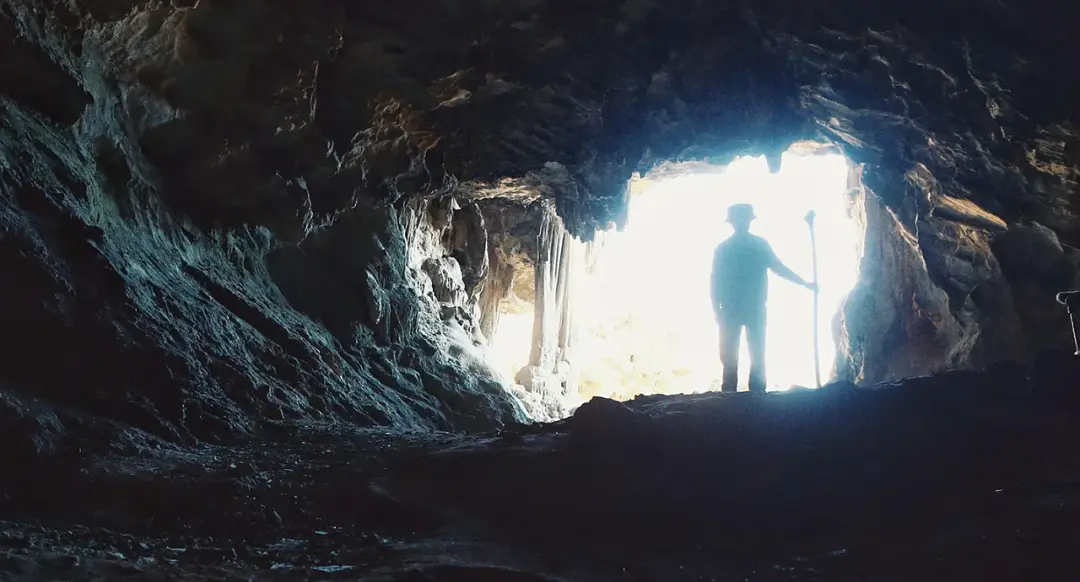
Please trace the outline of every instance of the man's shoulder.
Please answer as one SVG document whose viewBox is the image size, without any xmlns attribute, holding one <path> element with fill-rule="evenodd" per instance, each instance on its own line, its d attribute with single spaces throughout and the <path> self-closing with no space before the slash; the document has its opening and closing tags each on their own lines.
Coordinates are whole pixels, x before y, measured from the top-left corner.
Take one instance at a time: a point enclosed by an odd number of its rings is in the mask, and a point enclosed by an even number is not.
<svg viewBox="0 0 1080 582">
<path fill-rule="evenodd" d="M 718 250 L 734 246 L 747 247 L 745 246 L 769 248 L 770 246 L 767 240 L 760 236 L 750 233 L 746 233 L 738 236 L 732 236 L 720 242 L 716 248 Z"/>
<path fill-rule="evenodd" d="M 771 250 L 771 246 L 768 241 L 764 238 L 760 236 L 754 234 L 750 234 L 747 243 L 763 250 Z"/>
</svg>

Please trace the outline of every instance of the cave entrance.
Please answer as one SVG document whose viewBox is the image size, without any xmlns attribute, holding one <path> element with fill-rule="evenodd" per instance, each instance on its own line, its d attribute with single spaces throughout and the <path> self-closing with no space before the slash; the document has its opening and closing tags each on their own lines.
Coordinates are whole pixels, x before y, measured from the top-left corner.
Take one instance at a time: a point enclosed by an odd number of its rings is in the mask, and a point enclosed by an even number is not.
<svg viewBox="0 0 1080 582">
<path fill-rule="evenodd" d="M 578 250 L 571 271 L 572 350 L 556 352 L 556 367 L 549 370 L 529 361 L 543 310 L 536 305 L 537 269 L 518 270 L 499 308 L 489 351 L 494 366 L 539 419 L 557 419 L 594 395 L 623 400 L 642 394 L 695 393 L 719 389 L 720 367 L 717 330 L 710 302 L 710 277 L 713 249 L 732 232 L 725 220 L 728 205 L 744 202 L 753 204 L 758 217 L 751 231 L 767 239 L 779 257 L 795 271 L 809 280 L 813 268 L 806 211 L 815 210 L 818 251 L 818 280 L 821 288 L 819 326 L 813 330 L 813 296 L 809 291 L 770 275 L 767 359 L 770 391 L 814 384 L 813 333 L 818 333 L 823 381 L 833 377 L 837 350 L 833 321 L 856 282 L 864 229 L 857 215 L 859 188 L 849 188 L 856 173 L 846 158 L 817 144 L 801 143 L 783 154 L 779 171 L 773 174 L 765 157 L 743 157 L 723 166 L 698 163 L 665 164 L 631 181 L 627 223 L 624 229 L 597 233 L 596 241 L 567 243 Z M 744 337 L 740 360 L 740 389 L 747 390 L 749 359 Z M 555 323 L 559 315 L 551 313 L 546 321 Z"/>
<path fill-rule="evenodd" d="M 623 232 L 607 233 L 597 262 L 583 278 L 575 308 L 579 336 L 577 364 L 580 396 L 584 401 L 596 395 L 626 400 L 640 394 L 692 393 L 719 389 L 718 333 L 709 299 L 709 281 L 713 249 L 732 232 L 725 220 L 727 206 L 742 202 L 753 204 L 758 217 L 751 231 L 769 240 L 778 256 L 795 271 L 810 280 L 812 260 L 806 214 L 811 208 L 816 212 L 820 301 L 819 336 L 823 381 L 832 376 L 836 352 L 832 321 L 857 279 L 860 230 L 852 219 L 848 192 L 849 162 L 837 153 L 801 153 L 793 149 L 784 154 L 779 173 L 770 173 L 765 157 L 737 159 L 727 166 L 673 165 L 632 181 L 628 221 Z M 783 390 L 795 385 L 814 386 L 812 293 L 770 274 L 767 358 L 770 390 Z M 744 336 L 740 360 L 740 390 L 746 390 L 749 362 Z"/>
</svg>

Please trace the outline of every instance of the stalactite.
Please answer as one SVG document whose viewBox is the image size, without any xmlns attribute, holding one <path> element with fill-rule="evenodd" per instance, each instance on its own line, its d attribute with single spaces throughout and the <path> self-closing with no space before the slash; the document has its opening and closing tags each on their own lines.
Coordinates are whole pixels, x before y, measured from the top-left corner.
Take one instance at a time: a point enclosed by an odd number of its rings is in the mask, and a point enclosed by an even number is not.
<svg viewBox="0 0 1080 582">
<path fill-rule="evenodd" d="M 565 364 L 561 375 L 566 393 L 572 395 L 577 393 L 577 377 L 578 369 L 575 354 L 577 346 L 577 329 L 575 315 L 578 296 L 577 289 L 581 277 L 585 272 L 585 256 L 594 243 L 590 241 L 584 243 L 573 238 L 570 234 L 566 232 L 564 246 L 564 259 L 563 267 L 561 307 L 561 325 L 559 337 L 560 362 Z"/>
<path fill-rule="evenodd" d="M 530 356 L 530 365 L 543 370 L 553 369 L 552 352 L 552 315 L 555 311 L 556 298 L 555 293 L 563 239 L 563 224 L 552 205 L 545 205 L 544 212 L 538 235 L 537 245 L 538 253 L 535 278 L 536 300 L 532 344 Z"/>
<path fill-rule="evenodd" d="M 500 320 L 500 304 L 510 293 L 514 272 L 512 268 L 505 265 L 496 256 L 492 257 L 493 253 L 489 253 L 490 267 L 489 275 L 479 294 L 478 307 L 480 315 L 480 328 L 483 335 L 490 340 L 494 335 Z"/>
<path fill-rule="evenodd" d="M 586 255 L 591 244 L 579 240 L 569 233 L 551 205 L 545 207 L 537 239 L 538 252 L 535 277 L 536 299 L 531 351 L 527 378 L 520 374 L 518 380 L 530 390 L 542 393 L 546 401 L 554 403 L 566 403 L 566 397 L 575 391 L 577 386 L 573 352 L 577 342 L 573 315 L 576 296 L 577 280 L 586 267 Z"/>
</svg>

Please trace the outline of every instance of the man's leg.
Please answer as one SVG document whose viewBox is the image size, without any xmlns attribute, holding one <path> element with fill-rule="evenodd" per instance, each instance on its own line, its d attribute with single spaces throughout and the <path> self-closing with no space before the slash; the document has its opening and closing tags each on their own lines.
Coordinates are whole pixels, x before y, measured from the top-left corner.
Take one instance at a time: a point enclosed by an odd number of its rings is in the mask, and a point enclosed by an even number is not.
<svg viewBox="0 0 1080 582">
<path fill-rule="evenodd" d="M 766 315 L 764 307 L 758 312 L 749 317 L 746 324 L 747 330 L 747 340 L 751 362 L 749 383 L 750 391 L 755 392 L 766 392 Z"/>
<path fill-rule="evenodd" d="M 720 344 L 720 356 L 723 369 L 722 392 L 737 392 L 738 380 L 739 347 L 742 324 L 734 317 L 722 315 L 719 322 Z"/>
</svg>

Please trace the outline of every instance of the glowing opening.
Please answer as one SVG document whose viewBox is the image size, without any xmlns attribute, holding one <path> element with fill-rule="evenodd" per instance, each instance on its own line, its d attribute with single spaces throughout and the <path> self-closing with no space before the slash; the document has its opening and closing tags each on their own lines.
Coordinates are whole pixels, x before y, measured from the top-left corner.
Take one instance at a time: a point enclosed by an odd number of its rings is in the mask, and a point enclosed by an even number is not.
<svg viewBox="0 0 1080 582">
<path fill-rule="evenodd" d="M 502 375 L 504 384 L 513 385 L 515 381 L 515 375 L 529 363 L 530 345 L 534 320 L 533 307 L 530 303 L 528 310 L 516 309 L 501 311 L 493 338 L 489 338 L 489 359 L 494 364 L 496 371 Z"/>
<path fill-rule="evenodd" d="M 662 179 L 647 177 L 632 181 L 628 225 L 622 233 L 607 233 L 598 263 L 580 284 L 575 310 L 578 327 L 579 402 L 597 395 L 625 400 L 640 394 L 693 393 L 719 389 L 720 366 L 718 330 L 710 302 L 710 275 L 713 249 L 733 231 L 725 220 L 728 205 L 745 202 L 753 204 L 758 217 L 750 231 L 767 239 L 781 260 L 804 278 L 811 279 L 812 265 L 807 210 L 815 210 L 820 299 L 818 329 L 813 329 L 813 294 L 770 273 L 766 354 L 769 391 L 814 384 L 813 333 L 818 334 L 823 382 L 832 377 L 836 346 L 833 335 L 833 319 L 857 278 L 859 230 L 849 216 L 848 163 L 842 155 L 802 155 L 785 152 L 780 173 L 770 174 L 765 157 L 741 158 L 728 165 Z M 509 377 L 527 363 L 533 316 L 531 312 L 502 315 L 493 342 L 495 360 Z M 744 334 L 740 358 L 740 390 L 747 389 L 749 361 Z"/>
</svg>

